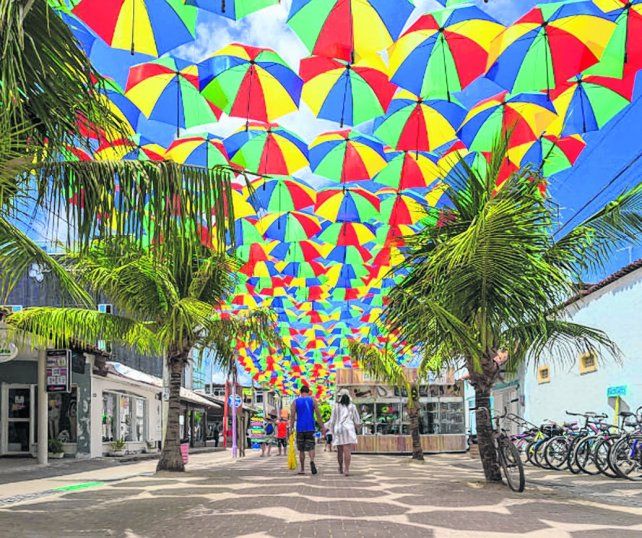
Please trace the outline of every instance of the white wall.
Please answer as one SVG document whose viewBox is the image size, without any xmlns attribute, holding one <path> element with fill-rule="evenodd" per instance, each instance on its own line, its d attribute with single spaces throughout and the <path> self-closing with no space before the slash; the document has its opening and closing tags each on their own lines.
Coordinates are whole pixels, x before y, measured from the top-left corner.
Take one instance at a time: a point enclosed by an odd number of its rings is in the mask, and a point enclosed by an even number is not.
<svg viewBox="0 0 642 538">
<path fill-rule="evenodd" d="M 537 423 L 547 419 L 560 421 L 569 419 L 564 410 L 604 412 L 613 417 L 615 400 L 607 398 L 607 387 L 627 385 L 627 395 L 622 399 L 621 410 L 634 410 L 642 404 L 642 268 L 568 307 L 571 321 L 603 330 L 617 343 L 623 355 L 621 365 L 607 357 L 600 357 L 597 371 L 580 375 L 577 358 L 573 364 L 565 364 L 555 360 L 554 349 L 551 353 L 550 359 L 542 358 L 539 364 L 548 364 L 551 369 L 551 382 L 538 385 L 536 369 L 530 364 L 526 369 L 524 383 L 526 418 Z"/>
<path fill-rule="evenodd" d="M 123 381 L 110 377 L 92 376 L 91 422 L 91 457 L 101 457 L 106 450 L 103 446 L 102 437 L 103 392 L 124 392 L 146 399 L 146 414 L 147 422 L 146 426 L 147 440 L 157 441 L 161 440 L 161 402 L 156 397 L 158 390 L 138 383 Z M 129 450 L 140 450 L 145 447 L 145 442 L 141 443 L 127 443 Z"/>
</svg>

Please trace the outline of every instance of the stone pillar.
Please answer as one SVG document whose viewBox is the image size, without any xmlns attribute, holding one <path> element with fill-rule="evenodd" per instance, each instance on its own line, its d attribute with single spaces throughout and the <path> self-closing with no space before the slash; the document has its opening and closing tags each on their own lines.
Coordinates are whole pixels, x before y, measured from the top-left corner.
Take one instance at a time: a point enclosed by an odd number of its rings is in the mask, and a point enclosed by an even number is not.
<svg viewBox="0 0 642 538">
<path fill-rule="evenodd" d="M 91 454 L 91 417 L 92 381 L 91 375 L 92 369 L 91 355 L 87 354 L 82 354 L 78 362 L 82 361 L 84 367 L 82 372 L 78 371 L 73 371 L 72 378 L 77 388 L 77 413 L 76 417 L 77 423 L 77 458 L 89 458 Z M 101 429 L 101 423 L 96 426 Z M 102 401 L 98 404 L 102 407 Z M 77 352 L 73 352 L 75 356 Z"/>
<path fill-rule="evenodd" d="M 38 432 L 37 455 L 38 463 L 44 465 L 48 465 L 48 397 L 46 389 L 46 350 L 42 349 L 38 353 L 38 376 L 37 380 L 38 402 L 38 407 L 37 411 L 38 417 Z"/>
</svg>

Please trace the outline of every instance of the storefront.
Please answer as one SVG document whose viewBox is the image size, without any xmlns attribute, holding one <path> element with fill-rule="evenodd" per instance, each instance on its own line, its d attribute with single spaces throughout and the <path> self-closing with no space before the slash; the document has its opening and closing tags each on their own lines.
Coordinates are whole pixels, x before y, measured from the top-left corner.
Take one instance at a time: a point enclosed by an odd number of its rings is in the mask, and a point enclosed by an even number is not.
<svg viewBox="0 0 642 538">
<path fill-rule="evenodd" d="M 404 390 L 380 384 L 359 369 L 338 369 L 337 374 L 337 390 L 344 388 L 348 389 L 359 411 L 363 424 L 362 434 L 358 436 L 358 451 L 373 453 L 411 453 L 410 421 L 407 411 L 407 396 Z M 458 452 L 466 450 L 465 412 L 463 389 L 462 384 L 451 379 L 435 378 L 419 386 L 419 425 L 423 449 L 427 452 Z M 409 370 L 413 376 L 416 371 Z"/>
</svg>

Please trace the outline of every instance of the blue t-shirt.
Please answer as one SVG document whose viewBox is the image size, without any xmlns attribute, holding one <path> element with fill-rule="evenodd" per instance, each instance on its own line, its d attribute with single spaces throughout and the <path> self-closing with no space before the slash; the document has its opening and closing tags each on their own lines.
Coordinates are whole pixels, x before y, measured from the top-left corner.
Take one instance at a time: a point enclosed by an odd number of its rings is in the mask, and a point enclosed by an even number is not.
<svg viewBox="0 0 642 538">
<path fill-rule="evenodd" d="M 296 428 L 297 432 L 315 432 L 314 407 L 314 400 L 310 397 L 299 397 L 295 399 L 296 413 Z"/>
</svg>

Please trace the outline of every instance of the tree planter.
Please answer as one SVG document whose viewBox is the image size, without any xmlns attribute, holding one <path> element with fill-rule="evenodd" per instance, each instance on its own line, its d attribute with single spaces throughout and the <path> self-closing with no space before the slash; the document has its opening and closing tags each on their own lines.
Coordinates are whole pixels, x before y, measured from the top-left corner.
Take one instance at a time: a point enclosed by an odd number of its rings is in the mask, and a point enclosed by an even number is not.
<svg viewBox="0 0 642 538">
<path fill-rule="evenodd" d="M 57 453 L 48 453 L 48 458 L 51 459 L 63 459 L 65 455 L 65 453 L 64 452 L 61 452 Z"/>
<path fill-rule="evenodd" d="M 124 449 L 122 450 L 113 450 L 109 451 L 108 455 L 111 457 L 120 457 L 125 456 L 126 452 Z"/>
</svg>

